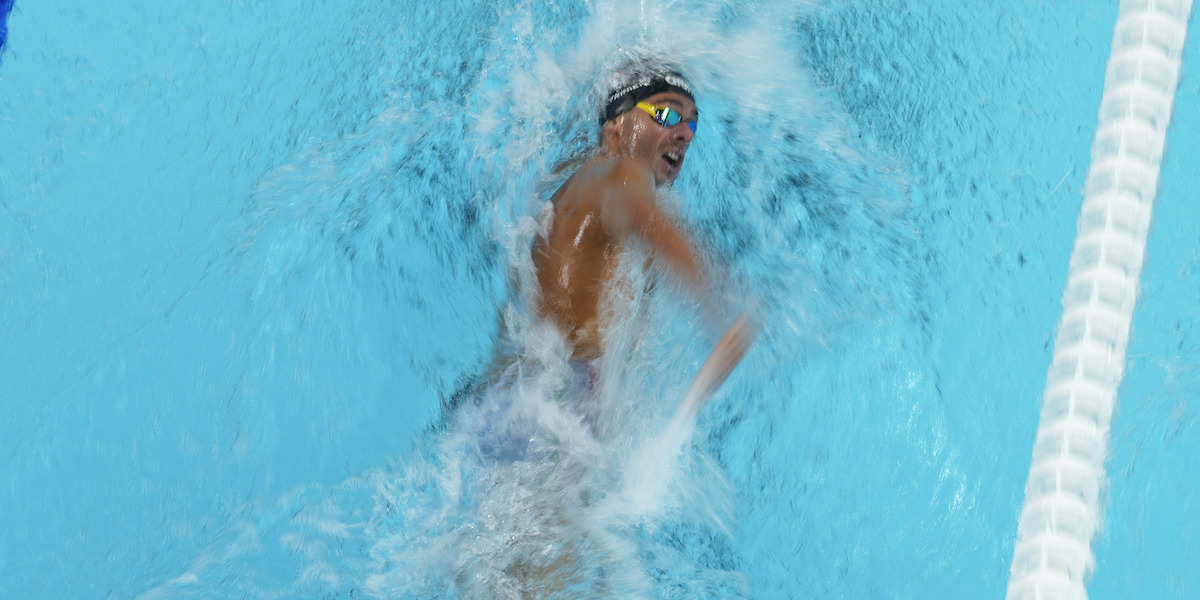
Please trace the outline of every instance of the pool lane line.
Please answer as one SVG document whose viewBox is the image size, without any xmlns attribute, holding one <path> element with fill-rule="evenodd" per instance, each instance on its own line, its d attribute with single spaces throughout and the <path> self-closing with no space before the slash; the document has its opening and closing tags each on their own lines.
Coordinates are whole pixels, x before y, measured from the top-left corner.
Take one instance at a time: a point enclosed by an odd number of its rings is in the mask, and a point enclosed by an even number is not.
<svg viewBox="0 0 1200 600">
<path fill-rule="evenodd" d="M 1192 0 L 1123 0 L 1120 4 L 1089 168 L 1063 302 L 1064 306 L 1042 400 L 1039 425 L 1019 523 L 1007 592 L 1007 600 L 1086 600 L 1086 583 L 1096 568 L 1091 543 L 1102 522 L 1100 494 L 1105 485 L 1104 463 L 1108 452 L 1111 420 L 1125 368 L 1126 352 L 1166 136 L 1179 76 Z"/>
</svg>

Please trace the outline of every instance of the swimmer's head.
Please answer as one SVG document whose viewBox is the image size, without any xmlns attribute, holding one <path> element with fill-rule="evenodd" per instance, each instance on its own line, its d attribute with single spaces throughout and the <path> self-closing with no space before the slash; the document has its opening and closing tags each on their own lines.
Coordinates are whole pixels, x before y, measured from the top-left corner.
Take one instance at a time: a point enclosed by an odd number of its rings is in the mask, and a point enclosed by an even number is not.
<svg viewBox="0 0 1200 600">
<path fill-rule="evenodd" d="M 656 185 L 670 184 L 680 172 L 689 145 L 696 130 L 698 115 L 691 86 L 679 71 L 660 61 L 649 59 L 635 59 L 626 63 L 609 79 L 604 109 L 600 116 L 600 144 L 605 150 L 637 160 L 654 171 Z"/>
<path fill-rule="evenodd" d="M 626 63 L 616 71 L 610 79 L 604 107 L 598 120 L 601 125 L 635 108 L 639 102 L 663 92 L 675 92 L 685 97 L 694 104 L 694 93 L 690 84 L 678 70 L 662 62 L 649 59 L 636 59 Z"/>
</svg>

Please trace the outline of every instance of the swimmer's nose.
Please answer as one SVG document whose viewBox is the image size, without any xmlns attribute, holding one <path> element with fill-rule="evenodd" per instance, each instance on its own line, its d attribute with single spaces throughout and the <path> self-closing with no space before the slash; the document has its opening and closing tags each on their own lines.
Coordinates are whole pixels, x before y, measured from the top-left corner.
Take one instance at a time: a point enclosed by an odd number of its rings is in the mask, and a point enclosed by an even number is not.
<svg viewBox="0 0 1200 600">
<path fill-rule="evenodd" d="M 672 140 L 684 143 L 685 144 L 690 144 L 695 135 L 687 123 L 681 121 L 671 128 L 670 132 Z"/>
</svg>

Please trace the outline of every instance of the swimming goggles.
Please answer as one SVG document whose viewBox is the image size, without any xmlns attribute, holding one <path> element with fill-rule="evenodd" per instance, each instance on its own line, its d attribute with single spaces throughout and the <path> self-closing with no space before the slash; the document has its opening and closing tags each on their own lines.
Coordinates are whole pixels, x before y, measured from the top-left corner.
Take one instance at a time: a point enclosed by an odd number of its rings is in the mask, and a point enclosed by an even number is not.
<svg viewBox="0 0 1200 600">
<path fill-rule="evenodd" d="M 695 134 L 697 127 L 697 120 L 695 119 L 684 121 L 682 115 L 677 111 L 667 106 L 661 106 L 653 105 L 643 102 L 637 102 L 636 107 L 650 114 L 658 124 L 664 127 L 669 128 L 673 127 L 682 121 L 686 123 L 690 130 Z"/>
</svg>

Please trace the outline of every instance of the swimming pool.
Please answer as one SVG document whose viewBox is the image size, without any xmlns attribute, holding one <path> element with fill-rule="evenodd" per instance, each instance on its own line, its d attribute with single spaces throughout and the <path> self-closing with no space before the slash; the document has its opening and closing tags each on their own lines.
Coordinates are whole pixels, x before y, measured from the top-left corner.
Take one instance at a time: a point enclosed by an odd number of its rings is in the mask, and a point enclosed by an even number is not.
<svg viewBox="0 0 1200 600">
<path fill-rule="evenodd" d="M 700 91 L 701 128 L 673 200 L 729 275 L 728 292 L 753 291 L 766 315 L 764 337 L 700 419 L 694 440 L 677 463 L 633 460 L 662 424 L 711 340 L 691 328 L 691 307 L 668 292 L 636 306 L 626 327 L 630 359 L 613 389 L 608 442 L 581 450 L 604 477 L 583 476 L 584 491 L 649 490 L 602 515 L 583 573 L 631 594 L 670 598 L 976 598 L 1004 594 L 1042 388 L 1049 362 L 1116 10 L 1115 3 L 876 3 L 456 2 L 390 5 L 374 2 L 232 3 L 201 7 L 83 0 L 72 4 L 16 3 L 0 74 L 0 451 L 0 596 L 39 598 L 426 597 L 472 589 L 448 573 L 469 554 L 501 556 L 524 492 L 471 462 L 440 402 L 483 368 L 505 303 L 509 265 L 519 265 L 548 170 L 593 135 L 594 80 L 618 45 L 642 44 L 687 58 Z M 1197 187 L 1200 87 L 1195 43 L 1185 57 L 1113 440 L 1105 527 L 1099 538 L 1091 598 L 1187 598 L 1197 595 L 1200 350 Z M 666 489 L 631 485 L 629 475 L 662 476 Z M 486 579 L 498 566 L 457 565 L 457 572 Z"/>
</svg>

